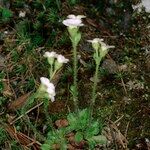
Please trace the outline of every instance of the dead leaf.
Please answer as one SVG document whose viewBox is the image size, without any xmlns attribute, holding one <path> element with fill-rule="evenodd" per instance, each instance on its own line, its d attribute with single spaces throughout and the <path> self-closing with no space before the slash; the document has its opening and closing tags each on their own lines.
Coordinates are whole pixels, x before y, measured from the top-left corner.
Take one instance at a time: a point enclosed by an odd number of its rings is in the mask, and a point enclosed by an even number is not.
<svg viewBox="0 0 150 150">
<path fill-rule="evenodd" d="M 41 144 L 37 141 L 22 133 L 17 131 L 15 128 L 9 125 L 5 124 L 4 127 L 4 128 L 8 133 L 11 137 L 12 138 L 19 142 L 23 148 L 24 146 L 29 147 L 31 148 L 31 147 L 35 150 L 40 150 L 40 148 Z"/>
<path fill-rule="evenodd" d="M 108 71 L 109 74 L 114 74 L 118 72 L 118 66 L 114 60 L 112 59 L 105 59 L 102 64 L 102 68 Z"/>
<path fill-rule="evenodd" d="M 59 150 L 60 149 L 60 145 L 58 144 L 54 144 L 52 148 L 54 149 L 52 150 Z"/>
<path fill-rule="evenodd" d="M 59 128 L 68 126 L 69 123 L 68 120 L 64 119 L 60 119 L 60 120 L 55 121 L 55 125 Z"/>
<path fill-rule="evenodd" d="M 28 93 L 23 95 L 17 99 L 13 101 L 8 105 L 8 109 L 12 111 L 14 111 L 20 108 L 25 104 L 28 99 L 28 98 L 30 95 L 30 93 Z"/>
<path fill-rule="evenodd" d="M 6 81 L 4 80 L 3 84 L 4 88 L 3 91 L 3 95 L 7 97 L 12 97 L 13 95 L 13 93 L 10 87 L 8 81 L 7 83 L 7 79 Z"/>
<path fill-rule="evenodd" d="M 67 145 L 68 150 L 76 150 L 76 148 L 70 144 Z"/>
</svg>

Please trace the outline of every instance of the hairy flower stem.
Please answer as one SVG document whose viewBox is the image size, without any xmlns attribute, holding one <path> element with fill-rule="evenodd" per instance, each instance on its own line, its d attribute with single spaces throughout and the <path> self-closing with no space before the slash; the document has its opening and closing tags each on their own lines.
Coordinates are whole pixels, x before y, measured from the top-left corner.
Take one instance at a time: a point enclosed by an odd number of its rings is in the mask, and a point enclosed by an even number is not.
<svg viewBox="0 0 150 150">
<path fill-rule="evenodd" d="M 49 68 L 50 77 L 50 79 L 53 73 L 53 64 L 50 64 L 50 70 Z"/>
<path fill-rule="evenodd" d="M 30 126 L 29 127 L 34 133 L 37 138 L 43 141 L 44 140 L 45 142 L 46 139 L 39 131 L 36 127 L 36 125 L 33 125 L 28 116 L 26 115 L 25 117 L 27 118 L 24 118 L 24 123 L 25 121 L 26 125 Z"/>
<path fill-rule="evenodd" d="M 73 74 L 74 78 L 74 89 L 73 98 L 75 110 L 77 113 L 78 109 L 78 97 L 77 82 L 77 64 L 78 66 L 77 59 L 77 47 L 74 43 L 73 46 L 73 62 L 74 76 Z"/>
<path fill-rule="evenodd" d="M 96 96 L 96 92 L 98 80 L 98 74 L 100 63 L 100 62 L 99 60 L 96 64 L 96 68 L 94 77 L 94 81 L 92 93 L 92 98 L 90 106 L 90 123 L 92 118 L 94 106 L 97 94 Z"/>
<path fill-rule="evenodd" d="M 49 105 L 45 106 L 44 105 L 44 110 L 45 116 L 49 125 L 50 125 L 51 129 L 55 130 L 53 126 L 53 123 L 51 118 L 48 112 L 49 112 L 48 107 Z"/>
</svg>

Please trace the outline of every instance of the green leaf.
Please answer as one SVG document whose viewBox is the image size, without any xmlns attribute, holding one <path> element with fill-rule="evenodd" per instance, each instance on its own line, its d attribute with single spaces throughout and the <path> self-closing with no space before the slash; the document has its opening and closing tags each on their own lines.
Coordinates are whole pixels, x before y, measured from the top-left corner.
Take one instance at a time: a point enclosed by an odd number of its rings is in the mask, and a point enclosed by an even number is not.
<svg viewBox="0 0 150 150">
<path fill-rule="evenodd" d="M 85 134 L 85 138 L 88 139 L 92 137 L 93 137 L 93 136 L 98 134 L 100 130 L 99 129 L 99 122 L 97 121 L 93 122 L 92 122 L 89 128 L 87 128 Z"/>
<path fill-rule="evenodd" d="M 8 9 L 6 8 L 2 8 L 2 20 L 5 21 L 9 20 L 11 16 L 12 17 L 13 16 L 12 12 Z"/>
<path fill-rule="evenodd" d="M 41 146 L 41 150 L 50 150 L 50 145 L 48 144 L 44 144 Z"/>
<path fill-rule="evenodd" d="M 75 87 L 76 86 L 72 85 L 71 84 L 70 91 L 73 97 L 75 95 L 76 89 L 75 91 Z"/>
<path fill-rule="evenodd" d="M 107 143 L 107 138 L 103 135 L 99 135 L 97 136 L 93 136 L 92 139 L 97 143 L 105 145 L 104 144 L 106 145 Z"/>
<path fill-rule="evenodd" d="M 81 132 L 77 132 L 75 135 L 75 141 L 78 142 L 82 141 L 83 139 L 83 134 Z"/>
<path fill-rule="evenodd" d="M 89 111 L 87 109 L 83 109 L 85 110 L 79 111 L 78 122 L 80 129 L 85 130 L 86 126 L 87 127 L 89 123 Z"/>
<path fill-rule="evenodd" d="M 93 136 L 92 138 L 87 139 L 88 141 L 89 147 L 90 149 L 94 149 L 95 145 L 97 144 L 106 145 L 107 144 L 107 140 L 105 136 L 101 135 L 97 136 Z"/>
<path fill-rule="evenodd" d="M 92 139 L 88 139 L 89 149 L 92 150 L 93 150 L 96 144 L 96 142 Z"/>
<path fill-rule="evenodd" d="M 67 118 L 69 122 L 70 128 L 71 128 L 76 131 L 80 130 L 84 131 L 88 125 L 89 121 L 89 113 L 87 109 L 85 109 L 81 111 L 80 110 L 78 114 L 72 113 L 69 114 Z"/>
<path fill-rule="evenodd" d="M 77 47 L 78 44 L 81 39 L 81 33 L 79 31 L 74 38 L 74 43 Z"/>
<path fill-rule="evenodd" d="M 77 118 L 75 114 L 74 113 L 70 113 L 69 115 L 68 113 L 67 119 L 69 123 L 70 128 L 73 130 L 75 130 L 77 127 Z"/>
</svg>

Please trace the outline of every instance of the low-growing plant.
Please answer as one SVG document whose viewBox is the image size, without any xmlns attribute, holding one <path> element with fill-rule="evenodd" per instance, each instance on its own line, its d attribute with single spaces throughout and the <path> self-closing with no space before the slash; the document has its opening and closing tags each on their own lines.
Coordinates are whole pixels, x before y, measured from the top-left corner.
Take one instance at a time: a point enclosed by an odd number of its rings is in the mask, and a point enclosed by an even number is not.
<svg viewBox="0 0 150 150">
<path fill-rule="evenodd" d="M 70 142 L 66 139 L 66 135 L 70 133 L 74 133 L 74 138 L 75 142 L 79 142 L 78 143 L 82 141 L 87 142 L 90 149 L 93 149 L 97 143 L 102 144 L 106 144 L 107 140 L 106 139 L 101 133 L 102 127 L 102 123 L 98 122 L 99 121 L 94 121 L 92 116 L 96 97 L 96 90 L 98 81 L 98 77 L 99 67 L 102 60 L 108 52 L 108 48 L 113 48 L 113 46 L 108 46 L 104 43 L 102 39 L 95 38 L 94 40 L 89 40 L 89 42 L 91 42 L 94 49 L 95 50 L 93 58 L 94 58 L 96 64 L 96 68 L 94 78 L 94 83 L 92 93 L 92 97 L 89 109 L 79 110 L 78 101 L 78 97 L 77 76 L 78 72 L 77 47 L 79 42 L 81 38 L 81 34 L 78 27 L 83 26 L 81 19 L 85 17 L 86 16 L 79 16 L 69 15 L 67 19 L 63 21 L 63 24 L 66 25 L 69 33 L 72 44 L 73 50 L 73 71 L 74 83 L 71 87 L 71 93 L 72 93 L 75 110 L 75 112 L 73 113 L 69 113 L 67 117 L 67 120 L 69 125 L 67 127 L 59 129 L 55 131 L 50 131 L 48 135 L 48 137 L 46 141 L 42 146 L 42 150 L 53 149 L 56 145 L 61 149 L 67 149 L 67 145 Z"/>
<path fill-rule="evenodd" d="M 21 115 L 19 119 L 31 111 L 28 110 L 35 105 L 35 102 L 39 101 L 38 107 L 44 103 L 44 110 L 47 121 L 51 127 L 51 129 L 48 133 L 48 136 L 44 144 L 41 146 L 42 150 L 54 149 L 55 146 L 63 150 L 67 149 L 71 141 L 69 139 L 71 133 L 74 142 L 78 144 L 83 142 L 83 147 L 88 147 L 93 150 L 96 144 L 106 144 L 107 140 L 105 136 L 102 135 L 102 131 L 103 125 L 100 121 L 93 119 L 93 114 L 95 102 L 97 96 L 96 92 L 99 74 L 99 69 L 101 61 L 105 57 L 108 52 L 108 48 L 112 48 L 115 46 L 109 46 L 104 43 L 102 39 L 96 38 L 92 40 L 88 40 L 88 42 L 91 42 L 93 47 L 94 51 L 93 57 L 96 65 L 95 70 L 94 78 L 94 82 L 92 90 L 91 100 L 89 108 L 84 109 L 80 110 L 79 106 L 79 102 L 78 95 L 79 94 L 78 87 L 78 67 L 77 48 L 79 43 L 81 39 L 81 34 L 79 30 L 79 27 L 84 25 L 81 19 L 86 17 L 82 15 L 77 16 L 73 15 L 69 15 L 67 19 L 63 21 L 63 24 L 67 26 L 67 27 L 72 45 L 73 61 L 73 85 L 71 85 L 70 90 L 72 97 L 74 105 L 74 112 L 67 115 L 67 123 L 64 128 L 63 126 L 57 129 L 55 129 L 53 125 L 52 120 L 48 113 L 49 99 L 53 102 L 55 101 L 55 97 L 56 95 L 55 90 L 55 86 L 52 82 L 52 80 L 55 76 L 57 72 L 61 69 L 64 63 L 68 63 L 70 59 L 66 59 L 64 56 L 60 55 L 53 51 L 51 52 L 45 52 L 44 57 L 46 57 L 49 65 L 48 70 L 49 74 L 49 78 L 43 77 L 40 78 L 41 83 L 39 87 L 35 93 L 33 93 L 26 102 L 21 111 Z M 37 131 L 33 125 L 33 131 Z"/>
<path fill-rule="evenodd" d="M 54 149 L 55 146 L 59 147 L 59 149 L 64 150 L 68 148 L 68 146 L 66 145 L 70 144 L 70 138 L 73 138 L 72 142 L 76 143 L 77 144 L 81 144 L 81 142 L 86 143 L 82 146 L 86 148 L 87 144 L 91 150 L 92 149 L 93 149 L 97 143 L 100 144 L 106 144 L 106 137 L 102 135 L 97 135 L 101 133 L 103 125 L 102 123 L 97 121 L 97 120 L 92 119 L 91 122 L 90 126 L 89 124 L 90 118 L 88 109 L 84 109 L 76 113 L 69 113 L 67 117 L 68 124 L 66 127 L 62 127 L 54 131 L 50 131 L 48 134 L 47 140 L 45 142 L 42 146 L 42 150 L 45 150 Z"/>
<path fill-rule="evenodd" d="M 8 137 L 8 136 L 5 130 L 1 127 L 0 128 L 0 144 L 6 141 Z"/>
<path fill-rule="evenodd" d="M 8 9 L 0 6 L 0 23 L 4 23 L 9 21 L 13 15 L 13 13 Z"/>
</svg>

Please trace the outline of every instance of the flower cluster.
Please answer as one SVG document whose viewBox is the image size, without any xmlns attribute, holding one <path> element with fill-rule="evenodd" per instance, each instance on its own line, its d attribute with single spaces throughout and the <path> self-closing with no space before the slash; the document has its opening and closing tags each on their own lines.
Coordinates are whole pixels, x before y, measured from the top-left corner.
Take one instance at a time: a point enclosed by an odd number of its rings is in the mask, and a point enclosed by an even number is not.
<svg viewBox="0 0 150 150">
<path fill-rule="evenodd" d="M 56 52 L 52 51 L 53 52 L 45 52 L 44 57 L 50 58 L 54 58 L 57 57 L 58 53 L 57 55 Z"/>
<path fill-rule="evenodd" d="M 45 97 L 46 97 L 50 98 L 53 103 L 55 99 L 56 98 L 54 98 L 56 94 L 55 91 L 55 87 L 53 83 L 51 83 L 49 79 L 44 77 L 41 77 L 40 79 L 41 83 L 40 92 L 44 92 L 45 93 Z"/>
<path fill-rule="evenodd" d="M 68 33 L 69 31 L 71 41 L 74 47 L 76 47 L 78 44 L 81 38 L 81 33 L 79 31 L 79 27 L 85 25 L 83 24 L 81 19 L 86 17 L 84 15 L 80 15 L 76 16 L 72 14 L 70 15 L 68 15 L 66 20 L 63 21 L 63 23 L 66 27 L 67 25 Z"/>
<path fill-rule="evenodd" d="M 45 52 L 44 57 L 46 57 L 48 60 L 49 65 L 50 63 L 50 70 L 49 68 L 50 74 L 50 79 L 52 79 L 56 72 L 63 64 L 63 63 L 67 63 L 69 60 L 70 59 L 66 59 L 64 56 L 57 54 L 58 53 L 51 51 L 53 52 Z M 56 95 L 55 91 L 55 87 L 53 83 L 51 83 L 49 79 L 44 77 L 42 77 L 40 78 L 41 84 L 39 88 L 39 95 L 37 96 L 41 97 L 41 96 L 45 98 L 50 98 L 52 102 L 55 100 L 55 95 Z"/>
<path fill-rule="evenodd" d="M 105 40 L 97 38 L 96 38 L 92 40 L 89 40 L 87 41 L 92 43 L 92 47 L 96 50 L 97 56 L 98 54 L 98 52 L 101 58 L 106 57 L 104 56 L 108 53 L 108 49 L 110 48 L 114 48 L 114 46 L 112 46 L 106 45 L 103 41 Z"/>
<path fill-rule="evenodd" d="M 53 52 L 45 52 L 44 57 L 48 58 L 48 61 L 50 64 L 53 63 L 54 59 L 57 58 L 58 63 L 62 64 L 65 63 L 69 62 L 69 59 L 67 59 L 62 55 L 56 54 L 58 53 L 51 51 Z"/>
</svg>

